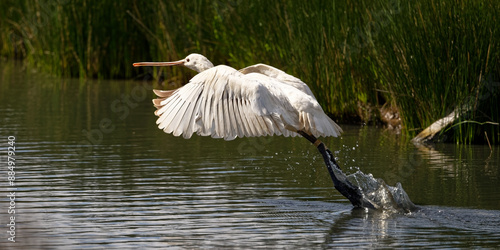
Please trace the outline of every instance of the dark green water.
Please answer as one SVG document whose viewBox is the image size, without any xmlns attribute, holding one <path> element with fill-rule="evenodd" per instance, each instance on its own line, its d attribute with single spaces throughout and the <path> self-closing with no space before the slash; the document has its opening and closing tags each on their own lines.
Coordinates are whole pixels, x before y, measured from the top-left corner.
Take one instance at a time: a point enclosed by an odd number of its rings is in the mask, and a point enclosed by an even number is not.
<svg viewBox="0 0 500 250">
<path fill-rule="evenodd" d="M 392 133 L 380 128 L 341 125 L 346 131 L 341 138 L 325 139 L 346 173 L 354 173 L 359 169 L 392 185 L 399 181 L 420 211 L 404 215 L 353 208 L 348 201 L 335 190 L 320 155 L 310 143 L 301 138 L 268 137 L 228 141 L 194 136 L 189 141 L 166 134 L 156 128 L 150 81 L 94 81 L 62 80 L 25 72 L 10 64 L 0 64 L 0 156 L 1 218 L 0 249 L 13 249 L 132 248 L 136 249 L 173 247 L 178 249 L 191 248 L 320 248 L 347 247 L 359 248 L 466 247 L 500 247 L 500 233 L 499 150 L 481 146 L 436 145 L 434 149 L 416 147 L 409 143 L 404 143 Z M 15 213 L 15 243 L 9 242 L 9 195 L 13 190 L 8 181 L 8 136 L 15 136 Z"/>
</svg>

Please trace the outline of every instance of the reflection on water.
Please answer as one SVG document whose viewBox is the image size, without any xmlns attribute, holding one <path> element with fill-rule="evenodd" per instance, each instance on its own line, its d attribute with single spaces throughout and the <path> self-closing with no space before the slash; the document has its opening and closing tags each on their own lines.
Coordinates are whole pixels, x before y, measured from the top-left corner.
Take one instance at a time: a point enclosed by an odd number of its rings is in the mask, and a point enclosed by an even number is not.
<svg viewBox="0 0 500 250">
<path fill-rule="evenodd" d="M 63 80 L 18 72 L 10 65 L 1 65 L 0 81 L 0 161 L 6 162 L 6 138 L 11 135 L 16 136 L 16 206 L 16 243 L 7 242 L 8 200 L 4 198 L 0 204 L 1 236 L 0 249 L 39 248 L 59 249 L 76 248 L 136 248 L 177 246 L 181 248 L 220 247 L 240 248 L 259 247 L 275 248 L 390 247 L 498 247 L 500 243 L 500 194 L 496 191 L 499 184 L 499 155 L 497 147 L 491 153 L 487 146 L 436 145 L 434 149 L 422 149 L 403 142 L 389 132 L 371 127 L 342 126 L 346 132 L 341 138 L 331 138 L 326 140 L 345 172 L 354 173 L 359 169 L 392 185 L 399 181 L 420 211 L 405 215 L 353 208 L 348 201 L 334 189 L 321 157 L 310 143 L 300 138 L 269 137 L 233 140 L 229 142 L 196 136 L 188 140 L 164 134 L 156 128 L 151 102 L 150 83 L 141 81 L 127 82 Z M 6 171 L 1 170 L 0 185 L 5 196 L 8 190 Z"/>
</svg>

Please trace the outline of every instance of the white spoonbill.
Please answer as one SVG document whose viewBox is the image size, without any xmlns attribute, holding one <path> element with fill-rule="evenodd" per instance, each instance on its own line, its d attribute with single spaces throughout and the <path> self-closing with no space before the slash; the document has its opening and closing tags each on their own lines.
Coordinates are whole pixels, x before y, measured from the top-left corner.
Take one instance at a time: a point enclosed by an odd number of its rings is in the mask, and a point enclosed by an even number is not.
<svg viewBox="0 0 500 250">
<path fill-rule="evenodd" d="M 295 136 L 299 133 L 316 137 L 323 136 L 339 136 L 342 131 L 340 127 L 325 114 L 318 102 L 307 85 L 299 79 L 271 66 L 260 64 L 255 65 L 239 70 L 223 65 L 215 66 L 205 57 L 199 54 L 191 54 L 184 59 L 172 62 L 146 62 L 134 63 L 133 67 L 144 66 L 163 66 L 182 65 L 198 72 L 186 85 L 175 90 L 153 90 L 160 97 L 152 101 L 157 108 L 155 114 L 159 117 L 157 121 L 158 127 L 167 133 L 186 138 L 190 138 L 194 132 L 202 136 L 209 136 L 231 140 L 237 137 L 247 137 L 273 135 Z"/>
<path fill-rule="evenodd" d="M 250 66 L 239 71 L 224 65 L 215 66 L 205 57 L 199 54 L 191 54 L 184 59 L 172 62 L 144 62 L 134 63 L 133 67 L 144 66 L 163 66 L 182 65 L 198 72 L 186 85 L 175 90 L 153 90 L 160 97 L 153 100 L 156 110 L 158 127 L 167 133 L 186 138 L 190 138 L 194 132 L 202 136 L 209 136 L 231 140 L 237 137 L 247 137 L 273 135 L 295 136 L 300 134 L 316 146 L 322 155 L 336 189 L 351 201 L 353 206 L 375 208 L 371 201 L 366 200 L 358 187 L 349 182 L 336 163 L 333 155 L 317 137 L 322 136 L 339 136 L 342 130 L 337 124 L 326 115 L 307 85 L 299 79 L 271 66 L 260 64 Z"/>
</svg>

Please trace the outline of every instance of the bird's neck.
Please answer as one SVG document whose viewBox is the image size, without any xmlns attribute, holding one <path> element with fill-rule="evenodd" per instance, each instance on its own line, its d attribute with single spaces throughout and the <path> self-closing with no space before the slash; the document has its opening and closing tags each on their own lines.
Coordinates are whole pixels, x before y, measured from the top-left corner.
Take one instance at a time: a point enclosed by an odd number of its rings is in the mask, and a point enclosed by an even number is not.
<svg viewBox="0 0 500 250">
<path fill-rule="evenodd" d="M 204 71 L 214 67 L 214 66 L 211 62 L 209 63 L 208 63 L 204 65 L 200 66 L 199 70 L 198 72 L 200 73 Z"/>
</svg>

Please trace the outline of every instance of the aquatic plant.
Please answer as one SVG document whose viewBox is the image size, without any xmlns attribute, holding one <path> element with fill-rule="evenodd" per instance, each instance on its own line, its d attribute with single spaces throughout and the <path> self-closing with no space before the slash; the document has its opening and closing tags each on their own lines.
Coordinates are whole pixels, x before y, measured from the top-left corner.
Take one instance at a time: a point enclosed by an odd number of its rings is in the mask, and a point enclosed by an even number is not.
<svg viewBox="0 0 500 250">
<path fill-rule="evenodd" d="M 418 1 L 401 4 L 397 8 L 400 18 L 388 19 L 386 29 L 366 29 L 367 37 L 372 37 L 374 45 L 372 50 L 373 68 L 377 81 L 398 108 L 407 132 L 412 136 L 417 130 L 422 129 L 455 110 L 457 114 L 464 113 L 453 126 L 456 141 L 470 143 L 473 138 L 484 138 L 484 135 L 476 134 L 480 131 L 488 131 L 491 140 L 498 141 L 498 131 L 499 112 L 498 107 L 500 84 L 498 77 L 500 64 L 499 43 L 495 39 L 500 33 L 494 26 L 498 19 L 498 11 L 499 3 L 492 1 Z M 464 120 L 489 122 L 496 121 L 496 126 L 492 124 L 464 123 Z M 395 8 L 394 4 L 381 7 L 389 11 Z M 371 32 L 378 32 L 376 36 L 372 36 Z"/>
</svg>

